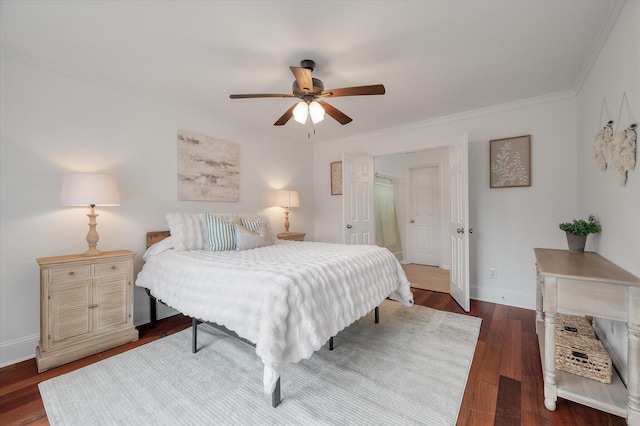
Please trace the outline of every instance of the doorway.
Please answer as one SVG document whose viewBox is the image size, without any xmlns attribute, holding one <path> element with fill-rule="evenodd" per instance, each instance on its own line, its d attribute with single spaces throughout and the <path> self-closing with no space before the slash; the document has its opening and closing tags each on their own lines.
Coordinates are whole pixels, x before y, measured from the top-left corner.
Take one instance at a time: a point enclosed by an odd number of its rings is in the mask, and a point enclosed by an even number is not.
<svg viewBox="0 0 640 426">
<path fill-rule="evenodd" d="M 450 205 L 449 158 L 449 151 L 448 147 L 432 149 L 374 157 L 374 172 L 387 176 L 394 177 L 396 213 L 400 235 L 403 263 L 414 263 L 414 259 L 410 258 L 409 249 L 411 234 L 414 230 L 411 225 L 411 170 L 426 168 L 438 167 L 439 204 L 437 208 L 439 214 L 438 218 L 440 231 L 438 236 L 432 242 L 432 250 L 437 250 L 438 254 L 428 263 L 443 269 L 450 269 L 451 261 L 451 246 L 447 231 L 449 227 Z"/>
</svg>

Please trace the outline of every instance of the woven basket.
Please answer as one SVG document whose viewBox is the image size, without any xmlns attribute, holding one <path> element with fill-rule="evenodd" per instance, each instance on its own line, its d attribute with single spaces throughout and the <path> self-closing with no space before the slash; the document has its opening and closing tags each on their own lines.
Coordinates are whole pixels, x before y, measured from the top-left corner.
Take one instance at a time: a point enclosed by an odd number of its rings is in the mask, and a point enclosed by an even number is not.
<svg viewBox="0 0 640 426">
<path fill-rule="evenodd" d="M 611 384 L 612 366 L 611 359 L 603 345 L 599 340 L 577 335 L 570 335 L 566 333 L 556 333 L 556 369 L 564 371 L 604 383 Z"/>
<path fill-rule="evenodd" d="M 558 314 L 556 317 L 556 339 L 558 339 L 560 334 L 576 335 L 588 337 L 596 340 L 595 332 L 590 322 L 585 317 L 572 315 Z"/>
</svg>

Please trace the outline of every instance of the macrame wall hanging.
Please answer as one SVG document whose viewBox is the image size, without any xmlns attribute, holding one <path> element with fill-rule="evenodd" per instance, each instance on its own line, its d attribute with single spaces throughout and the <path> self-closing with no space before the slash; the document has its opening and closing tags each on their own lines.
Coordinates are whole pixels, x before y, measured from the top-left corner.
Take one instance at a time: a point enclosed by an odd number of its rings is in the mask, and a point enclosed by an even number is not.
<svg viewBox="0 0 640 426">
<path fill-rule="evenodd" d="M 617 180 L 620 185 L 625 185 L 627 178 L 627 172 L 635 167 L 636 159 L 636 150 L 637 140 L 636 125 L 633 119 L 631 109 L 625 92 L 623 95 L 617 121 L 616 128 L 620 122 L 623 108 L 626 106 L 629 123 L 632 123 L 627 128 L 616 133 L 613 128 L 613 123 L 605 97 L 603 100 L 599 122 L 602 123 L 602 116 L 606 109 L 609 120 L 607 124 L 599 131 L 596 134 L 593 145 L 593 153 L 594 161 L 599 168 L 604 171 L 607 167 L 613 170 Z"/>
</svg>

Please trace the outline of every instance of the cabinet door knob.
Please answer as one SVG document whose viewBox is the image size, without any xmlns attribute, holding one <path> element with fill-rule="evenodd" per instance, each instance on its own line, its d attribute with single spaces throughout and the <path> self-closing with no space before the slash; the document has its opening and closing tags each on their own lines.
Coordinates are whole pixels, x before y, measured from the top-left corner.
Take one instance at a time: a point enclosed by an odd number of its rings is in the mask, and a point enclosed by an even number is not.
<svg viewBox="0 0 640 426">
<path fill-rule="evenodd" d="M 73 276 L 71 275 L 74 275 L 74 273 L 75 272 L 71 271 L 70 270 L 69 275 Z"/>
<path fill-rule="evenodd" d="M 115 270 L 116 268 L 115 264 L 114 266 L 113 264 L 111 267 L 112 270 Z"/>
</svg>

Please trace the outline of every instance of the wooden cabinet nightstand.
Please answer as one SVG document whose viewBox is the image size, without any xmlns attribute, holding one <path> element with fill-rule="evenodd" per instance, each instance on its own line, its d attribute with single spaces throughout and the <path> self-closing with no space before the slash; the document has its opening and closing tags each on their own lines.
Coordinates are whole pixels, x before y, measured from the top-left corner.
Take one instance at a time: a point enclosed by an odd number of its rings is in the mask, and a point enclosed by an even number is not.
<svg viewBox="0 0 640 426">
<path fill-rule="evenodd" d="M 36 259 L 40 267 L 40 340 L 35 352 L 38 372 L 88 356 L 125 343 L 138 340 L 138 332 L 133 325 L 133 263 L 136 253 L 126 250 L 105 252 L 98 256 L 69 255 Z"/>
<path fill-rule="evenodd" d="M 277 234 L 277 238 L 280 239 L 285 240 L 300 241 L 304 241 L 306 233 L 294 232 L 283 232 Z"/>
</svg>

